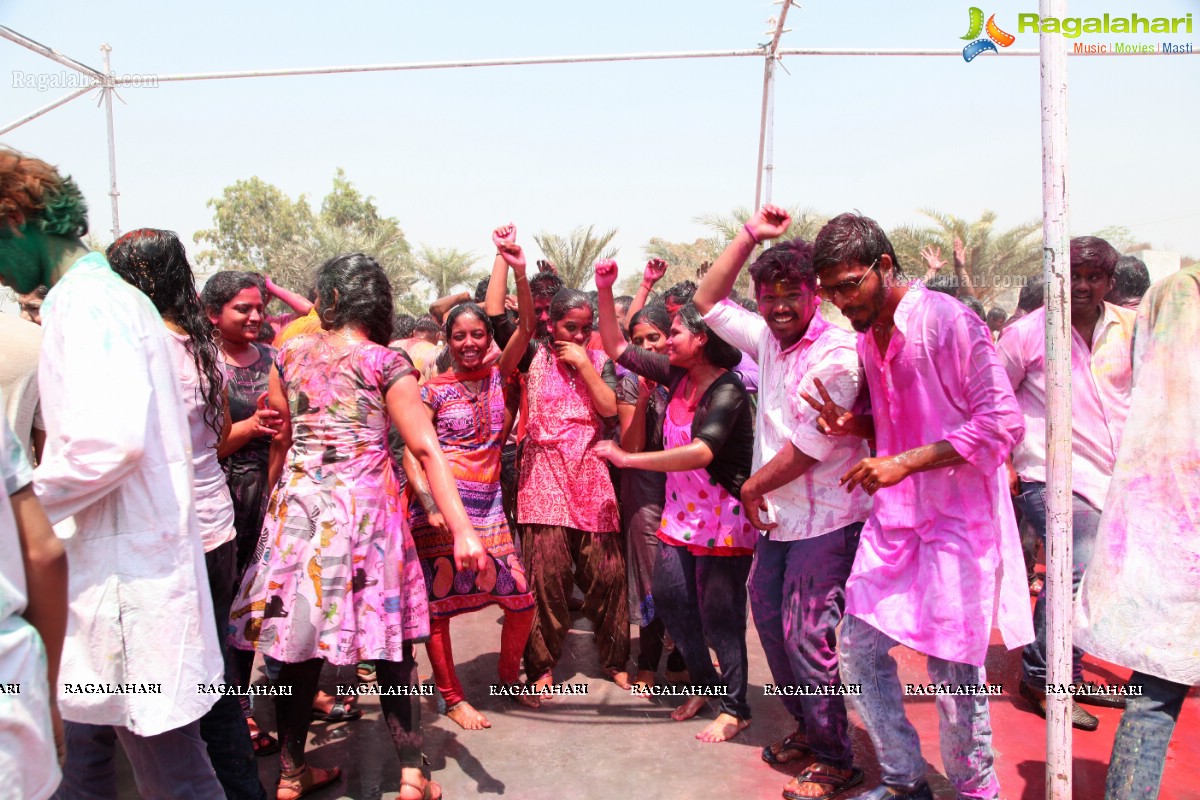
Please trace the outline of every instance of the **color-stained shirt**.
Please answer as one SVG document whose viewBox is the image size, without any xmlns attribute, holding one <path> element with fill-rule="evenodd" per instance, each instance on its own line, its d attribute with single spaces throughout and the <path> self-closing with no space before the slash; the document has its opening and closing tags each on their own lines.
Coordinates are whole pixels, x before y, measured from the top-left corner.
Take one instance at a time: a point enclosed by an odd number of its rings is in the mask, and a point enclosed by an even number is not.
<svg viewBox="0 0 1200 800">
<path fill-rule="evenodd" d="M 1022 416 L 985 324 L 958 300 L 913 285 L 895 309 L 895 328 L 885 354 L 880 354 L 872 330 L 858 336 L 858 350 L 870 392 L 878 456 L 885 457 L 946 440 L 967 463 L 916 473 L 896 485 L 878 490 L 846 588 L 847 611 L 914 650 L 946 660 L 983 665 L 992 625 L 998 626 L 1009 649 L 1031 642 L 1033 629 L 1023 558 L 1003 462 L 1025 431 Z"/>
<path fill-rule="evenodd" d="M 1129 408 L 1132 373 L 1131 352 L 1135 315 L 1134 311 L 1104 302 L 1104 310 L 1095 327 L 1090 348 L 1075 329 L 1071 327 L 1072 401 L 1072 491 L 1102 510 Z M 1046 433 L 1045 308 L 1039 308 L 1006 327 L 997 344 L 1001 359 L 1025 418 L 1026 436 L 1013 450 L 1014 469 L 1024 481 L 1046 482 Z"/>
<path fill-rule="evenodd" d="M 1200 266 L 1192 265 L 1151 286 L 1141 302 L 1136 315 L 1130 412 L 1098 531 L 1093 558 L 1083 581 L 1076 605 L 1076 644 L 1101 659 L 1181 684 L 1200 685 L 1200 367 L 1195 348 L 1200 339 Z"/>
<path fill-rule="evenodd" d="M 819 536 L 866 519 L 872 502 L 865 492 L 846 493 L 838 484 L 839 478 L 869 453 L 866 441 L 854 437 L 827 437 L 817 429 L 817 413 L 801 396 L 801 391 L 819 399 L 813 378 L 820 379 L 836 403 L 846 408 L 854 407 L 864 380 L 858 358 L 855 335 L 831 324 L 816 311 L 803 338 L 784 351 L 762 317 L 726 300 L 715 305 L 703 319 L 722 338 L 756 360 L 761 384 L 758 395 L 752 470 L 757 472 L 791 441 L 797 449 L 819 462 L 799 478 L 765 495 L 779 526 L 763 534 L 776 541 L 795 541 Z"/>
<path fill-rule="evenodd" d="M 0 776 L 4 777 L 3 797 L 41 799 L 51 795 L 61 780 L 51 725 L 46 653 L 37 631 L 22 616 L 27 606 L 27 585 L 19 536 L 9 498 L 32 483 L 32 472 L 22 447 L 0 414 L 0 476 L 3 480 L 3 489 L 0 493 L 0 551 L 6 555 L 0 562 L 0 681 L 19 686 L 18 692 L 0 690 Z M 0 392 L 0 407 L 5 400 Z"/>
<path fill-rule="evenodd" d="M 38 374 L 47 436 L 44 459 L 35 472 L 35 490 L 53 524 L 73 516 L 73 524 L 56 526 L 69 559 L 68 620 L 59 678 L 58 702 L 64 720 L 123 726 L 142 736 L 152 736 L 194 721 L 211 708 L 216 696 L 197 693 L 197 684 L 221 683 L 223 673 L 199 528 L 193 504 L 192 450 L 169 333 L 149 299 L 113 272 L 102 254 L 93 252 L 80 259 L 50 291 L 43 306 L 43 352 Z M 133 685 L 134 692 L 92 691 L 105 685 Z"/>
</svg>

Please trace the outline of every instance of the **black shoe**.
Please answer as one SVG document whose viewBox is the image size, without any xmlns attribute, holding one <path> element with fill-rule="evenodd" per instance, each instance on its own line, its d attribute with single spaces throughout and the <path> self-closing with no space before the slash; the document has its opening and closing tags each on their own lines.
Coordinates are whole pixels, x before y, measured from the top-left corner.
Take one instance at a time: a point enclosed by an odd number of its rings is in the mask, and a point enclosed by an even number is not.
<svg viewBox="0 0 1200 800">
<path fill-rule="evenodd" d="M 1087 692 L 1097 690 L 1099 685 L 1092 681 L 1074 683 L 1078 693 L 1074 697 L 1076 703 L 1109 708 L 1126 708 L 1126 700 L 1123 695 L 1113 694 L 1087 694 Z"/>
<path fill-rule="evenodd" d="M 1072 702 L 1071 707 L 1071 721 L 1074 728 L 1086 731 L 1095 731 L 1099 725 L 1099 719 L 1082 708 L 1079 704 Z M 1019 689 L 1020 696 L 1030 703 L 1041 717 L 1046 718 L 1045 703 L 1045 692 L 1037 689 L 1023 680 Z"/>
<path fill-rule="evenodd" d="M 864 794 L 859 795 L 855 800 L 935 800 L 928 784 L 923 781 L 918 786 L 906 791 L 882 784 Z"/>
</svg>

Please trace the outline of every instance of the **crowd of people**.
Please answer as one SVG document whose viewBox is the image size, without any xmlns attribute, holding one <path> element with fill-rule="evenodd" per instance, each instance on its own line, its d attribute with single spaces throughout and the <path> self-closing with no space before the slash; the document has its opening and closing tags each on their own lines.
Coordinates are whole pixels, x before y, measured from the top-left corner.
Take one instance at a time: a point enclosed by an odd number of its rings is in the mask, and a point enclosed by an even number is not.
<svg viewBox="0 0 1200 800">
<path fill-rule="evenodd" d="M 122 746 L 144 798 L 266 798 L 254 757 L 279 752 L 278 800 L 293 800 L 340 781 L 340 769 L 310 764 L 305 749 L 313 718 L 343 721 L 362 716 L 353 697 L 319 692 L 323 668 L 373 683 L 399 760 L 401 800 L 442 796 L 424 761 L 416 644 L 425 645 L 441 712 L 467 731 L 491 727 L 456 673 L 450 620 L 495 604 L 503 611 L 496 685 L 531 711 L 560 689 L 556 673 L 575 611 L 591 621 L 598 673 L 622 688 L 650 692 L 661 670 L 689 694 L 670 716 L 686 722 L 714 703 L 716 715 L 693 734 L 706 744 L 731 740 L 749 725 L 747 626 L 751 617 L 782 703 L 796 724 L 760 753 L 768 764 L 797 764 L 784 798 L 833 798 L 864 781 L 849 738 L 851 708 L 869 733 L 883 782 L 861 797 L 932 800 L 917 732 L 907 718 L 894 647 L 921 652 L 936 686 L 943 767 L 959 798 L 998 798 L 984 661 L 993 627 L 1008 649 L 1023 648 L 1020 696 L 1043 716 L 1047 690 L 1045 588 L 1029 603 L 1033 546 L 1046 533 L 1046 355 L 1042 287 L 1023 290 L 1016 315 L 982 308 L 966 280 L 940 280 L 940 251 L 926 249 L 924 278 L 908 278 L 881 226 L 858 213 L 835 216 L 811 242 L 786 238 L 790 215 L 774 205 L 758 209 L 704 274 L 656 294 L 667 264 L 652 259 L 636 297 L 614 297 L 617 263 L 597 261 L 594 294 L 570 288 L 544 263 L 531 275 L 513 224 L 495 229 L 493 270 L 474 292 L 439 299 L 423 320 L 394 316 L 395 287 L 369 253 L 345 253 L 319 266 L 308 298 L 253 272 L 219 271 L 199 291 L 182 242 L 166 229 L 134 229 L 100 253 L 85 248 L 86 206 L 73 181 L 39 159 L 0 149 L 0 280 L 40 306 L 40 325 L 4 334 L 0 536 L 12 557 L 0 565 L 0 685 L 20 687 L 0 694 L 0 797 L 117 798 L 115 747 Z M 1173 725 L 1190 686 L 1200 682 L 1199 541 L 1200 371 L 1190 347 L 1200 338 L 1200 267 L 1188 267 L 1152 287 L 1102 238 L 1076 237 L 1070 248 L 1074 587 L 1078 604 L 1072 723 L 1092 730 L 1098 721 L 1077 703 L 1126 704 L 1109 767 L 1108 798 L 1155 798 Z M 1079 660 L 1084 650 L 1135 672 L 1119 698 L 1084 680 Z M 256 658 L 263 659 L 276 733 L 259 729 L 250 696 Z M 751 298 L 738 298 L 734 285 L 750 260 Z M 292 318 L 267 320 L 272 297 L 292 308 Z"/>
</svg>

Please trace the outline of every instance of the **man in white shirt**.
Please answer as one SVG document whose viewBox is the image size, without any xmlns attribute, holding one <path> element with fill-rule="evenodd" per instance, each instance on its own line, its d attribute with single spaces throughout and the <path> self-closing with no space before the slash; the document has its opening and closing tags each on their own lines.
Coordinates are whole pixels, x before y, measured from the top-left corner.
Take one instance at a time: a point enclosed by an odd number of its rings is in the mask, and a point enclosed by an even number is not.
<svg viewBox="0 0 1200 800">
<path fill-rule="evenodd" d="M 119 739 L 133 767 L 140 794 L 147 798 L 223 798 L 199 731 L 199 719 L 217 698 L 197 691 L 198 684 L 220 684 L 222 669 L 193 500 L 189 436 L 166 330 L 150 301 L 115 274 L 100 253 L 89 252 L 80 239 L 87 231 L 86 208 L 77 186 L 46 163 L 0 148 L 0 279 L 22 293 L 42 283 L 51 287 L 43 308 L 43 349 L 39 375 L 47 440 L 43 460 L 34 474 L 35 490 L 51 521 L 59 524 L 70 567 L 68 624 L 60 674 L 59 705 L 67 726 L 67 760 L 58 798 L 116 797 L 114 747 Z"/>
<path fill-rule="evenodd" d="M 845 608 L 844 586 L 853 564 L 860 532 L 871 505 L 866 492 L 848 493 L 838 485 L 840 476 L 869 454 L 865 440 L 824 436 L 817 428 L 817 412 L 800 396 L 804 391 L 815 397 L 827 390 L 842 407 L 854 407 L 863 381 L 854 335 L 826 321 L 819 313 L 811 244 L 797 239 L 766 250 L 751 267 L 759 313 L 755 314 L 727 299 L 743 264 L 760 241 L 782 237 L 792 221 L 784 209 L 768 205 L 755 213 L 706 274 L 692 299 L 707 324 L 720 336 L 758 362 L 759 387 L 752 474 L 740 493 L 749 520 L 765 533 L 757 540 L 748 589 L 755 622 L 776 686 L 803 689 L 805 693 L 782 694 L 784 705 L 797 721 L 797 731 L 762 751 L 763 760 L 776 765 L 812 756 L 810 764 L 784 789 L 788 797 L 822 796 L 847 789 L 861 781 L 864 773 L 854 768 L 844 697 L 820 692 L 840 685 L 835 632 Z"/>
</svg>

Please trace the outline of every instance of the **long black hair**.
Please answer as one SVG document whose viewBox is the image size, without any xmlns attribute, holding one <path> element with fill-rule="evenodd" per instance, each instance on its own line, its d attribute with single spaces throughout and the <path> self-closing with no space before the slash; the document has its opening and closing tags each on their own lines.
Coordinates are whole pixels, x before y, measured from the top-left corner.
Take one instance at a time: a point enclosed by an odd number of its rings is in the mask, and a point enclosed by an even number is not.
<svg viewBox="0 0 1200 800">
<path fill-rule="evenodd" d="M 108 247 L 106 255 L 111 266 L 123 279 L 147 295 L 164 319 L 181 327 L 188 337 L 187 348 L 192 356 L 199 377 L 200 389 L 204 402 L 203 421 L 219 438 L 224 424 L 223 393 L 223 370 L 213 338 L 213 327 L 205 313 L 195 287 L 195 279 L 183 245 L 174 232 L 145 228 L 128 232 Z"/>
<path fill-rule="evenodd" d="M 353 323 L 362 325 L 371 341 L 386 347 L 391 340 L 394 306 L 391 284 L 385 272 L 374 259 L 362 253 L 352 253 L 335 257 L 326 262 L 319 268 L 317 276 L 317 293 L 322 324 L 332 331 Z"/>
<path fill-rule="evenodd" d="M 704 321 L 693 303 L 688 301 L 677 313 L 681 325 L 694 335 L 707 335 L 703 350 L 706 360 L 710 363 L 718 367 L 729 370 L 736 366 L 740 363 L 742 355 L 740 350 L 719 337 Z"/>
</svg>

